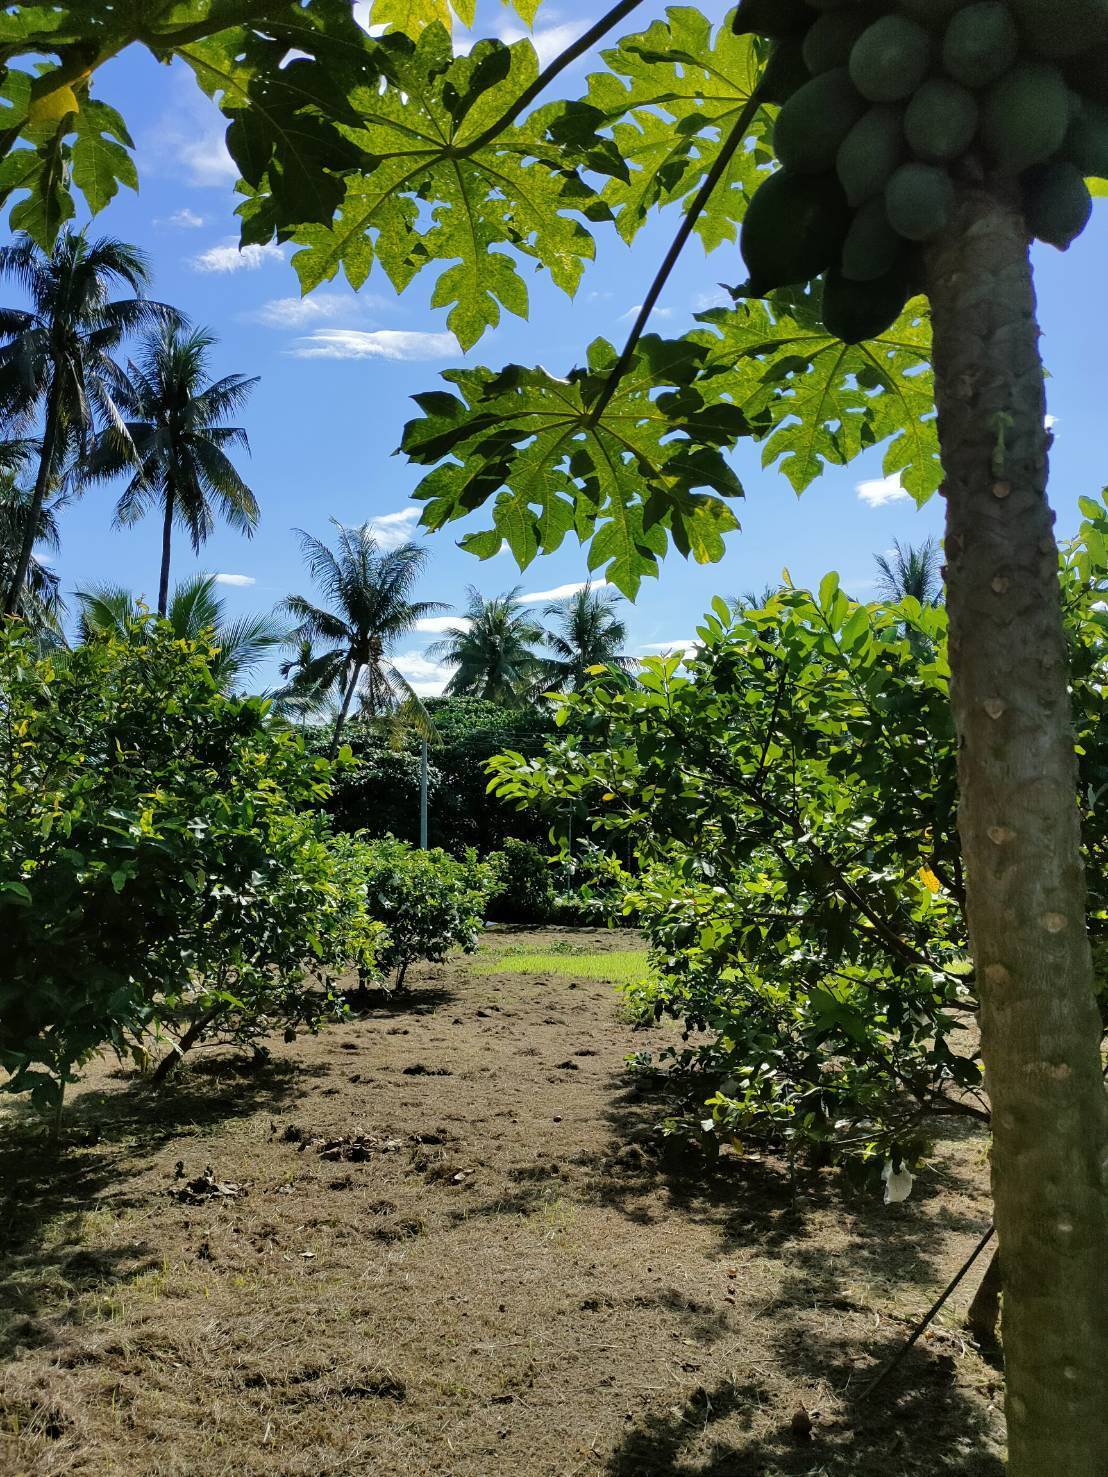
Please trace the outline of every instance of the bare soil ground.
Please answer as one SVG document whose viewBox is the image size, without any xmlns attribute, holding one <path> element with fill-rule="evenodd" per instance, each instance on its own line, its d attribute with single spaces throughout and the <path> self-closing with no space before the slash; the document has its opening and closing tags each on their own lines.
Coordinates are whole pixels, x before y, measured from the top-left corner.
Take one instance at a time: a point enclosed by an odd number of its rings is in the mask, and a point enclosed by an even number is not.
<svg viewBox="0 0 1108 1477">
<path fill-rule="evenodd" d="M 285 1474 L 434 1474 L 438 1477 L 704 1477 L 1001 1476 L 1000 1376 L 958 1333 L 973 1274 L 935 1330 L 869 1402 L 853 1398 L 956 1269 L 989 1219 L 982 1137 L 948 1138 L 904 1206 L 845 1190 L 837 1175 L 727 1157 L 716 1168 L 655 1153 L 647 1133 L 666 1106 L 634 1085 L 624 1058 L 651 1041 L 626 1023 L 611 985 L 569 977 L 476 973 L 462 960 L 415 972 L 410 998 L 275 1051 L 267 1067 L 213 1053 L 158 1093 L 104 1063 L 75 1091 L 67 1153 L 51 1158 L 34 1123 L 10 1109 L 0 1132 L 0 1472 L 148 1477 Z M 626 948 L 626 936 L 575 931 L 574 941 Z M 527 947 L 550 948 L 557 936 L 528 932 Z"/>
</svg>

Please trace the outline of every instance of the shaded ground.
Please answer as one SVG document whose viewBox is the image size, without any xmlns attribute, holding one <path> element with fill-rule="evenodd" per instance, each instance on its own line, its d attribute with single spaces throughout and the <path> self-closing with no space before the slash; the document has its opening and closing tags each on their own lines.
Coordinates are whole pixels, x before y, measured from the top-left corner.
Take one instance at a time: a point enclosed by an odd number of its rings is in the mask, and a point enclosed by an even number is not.
<svg viewBox="0 0 1108 1477">
<path fill-rule="evenodd" d="M 715 1173 L 658 1158 L 645 1136 L 662 1107 L 632 1087 L 622 1062 L 645 1041 L 622 1018 L 611 986 L 574 977 L 476 973 L 465 960 L 417 973 L 405 1009 L 373 1009 L 365 1018 L 275 1050 L 266 1068 L 212 1056 L 158 1094 L 104 1066 L 76 1092 L 70 1130 L 87 1141 L 52 1161 L 18 1114 L 9 1113 L 1 1138 L 0 1470 L 7 1474 L 189 1474 L 433 1474 L 439 1477 L 747 1477 L 903 1474 L 999 1477 L 999 1377 L 959 1337 L 957 1320 L 975 1282 L 877 1397 L 858 1407 L 850 1399 L 957 1267 L 989 1218 L 981 1137 L 951 1140 L 902 1207 L 851 1194 L 826 1172 L 792 1184 L 776 1165 L 725 1159 Z M 627 935 L 529 931 L 517 941 L 530 952 L 581 942 L 625 949 Z"/>
</svg>

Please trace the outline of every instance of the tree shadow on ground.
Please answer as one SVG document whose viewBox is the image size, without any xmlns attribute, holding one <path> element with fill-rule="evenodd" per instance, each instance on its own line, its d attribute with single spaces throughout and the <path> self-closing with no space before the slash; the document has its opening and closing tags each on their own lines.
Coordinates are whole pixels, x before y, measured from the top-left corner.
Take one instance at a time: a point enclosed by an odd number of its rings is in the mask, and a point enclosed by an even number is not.
<svg viewBox="0 0 1108 1477">
<path fill-rule="evenodd" d="M 105 1213 L 117 1218 L 149 1201 L 149 1192 L 128 1193 L 119 1187 L 133 1183 L 134 1159 L 149 1159 L 169 1141 L 204 1132 L 212 1124 L 264 1111 L 279 1112 L 306 1093 L 312 1080 L 327 1073 L 327 1067 L 268 1061 L 250 1068 L 235 1058 L 215 1058 L 196 1064 L 158 1090 L 141 1078 L 122 1091 L 105 1093 L 90 1089 L 76 1093 L 66 1107 L 62 1140 L 56 1147 L 48 1142 L 41 1118 L 24 1102 L 16 1105 L 0 1134 L 0 1358 L 8 1358 L 19 1348 L 53 1342 L 52 1325 L 67 1318 L 78 1295 L 101 1285 L 110 1294 L 161 1267 L 159 1249 L 139 1240 L 105 1249 L 87 1246 L 87 1216 Z"/>
<path fill-rule="evenodd" d="M 362 1021 L 378 1018 L 387 1019 L 411 1014 L 428 1015 L 456 1001 L 458 992 L 446 986 L 438 985 L 414 984 L 410 987 L 398 990 L 381 987 L 361 987 L 348 991 L 343 997 L 352 1018 Z"/>
<path fill-rule="evenodd" d="M 631 1077 L 620 1082 L 605 1116 L 612 1132 L 611 1147 L 591 1161 L 589 1194 L 634 1222 L 657 1215 L 659 1194 L 666 1212 L 684 1215 L 715 1228 L 721 1254 L 728 1256 L 755 1241 L 765 1256 L 786 1255 L 791 1267 L 809 1268 L 816 1281 L 826 1285 L 826 1257 L 818 1245 L 805 1252 L 812 1212 L 832 1212 L 851 1238 L 846 1255 L 855 1276 L 878 1272 L 885 1278 L 933 1288 L 941 1275 L 936 1253 L 942 1250 L 936 1230 L 978 1236 L 984 1229 L 983 1218 L 938 1203 L 949 1189 L 977 1190 L 975 1181 L 948 1165 L 940 1177 L 920 1177 L 909 1204 L 885 1206 L 870 1188 L 855 1188 L 835 1171 L 790 1166 L 772 1155 L 726 1156 L 713 1160 L 681 1139 L 660 1147 L 655 1131 L 661 1119 L 679 1106 L 667 1086 L 644 1084 Z M 940 1118 L 935 1125 L 935 1140 L 959 1139 L 982 1132 L 976 1125 Z"/>
<path fill-rule="evenodd" d="M 677 1105 L 666 1085 L 625 1079 L 618 1085 L 607 1114 L 612 1144 L 588 1164 L 585 1193 L 637 1223 L 675 1214 L 715 1232 L 720 1260 L 742 1261 L 752 1250 L 761 1264 L 775 1264 L 765 1302 L 747 1315 L 766 1321 L 773 1350 L 762 1379 L 750 1380 L 741 1368 L 711 1389 L 699 1389 L 681 1409 L 668 1402 L 630 1424 L 605 1469 L 613 1477 L 852 1477 L 881 1472 L 1000 1477 L 1004 1469 L 996 1453 L 1001 1419 L 966 1382 L 966 1369 L 991 1396 L 999 1393 L 1000 1379 L 984 1365 L 957 1367 L 952 1352 L 964 1353 L 960 1340 L 945 1333 L 921 1342 L 870 1398 L 859 1404 L 852 1399 L 899 1348 L 911 1325 L 908 1316 L 886 1311 L 883 1287 L 902 1310 L 906 1286 L 921 1313 L 947 1281 L 949 1235 L 980 1236 L 985 1217 L 943 1203 L 944 1193 L 980 1189 L 958 1166 L 944 1165 L 941 1175 L 921 1178 L 911 1202 L 886 1207 L 872 1189 L 854 1189 L 835 1171 L 798 1169 L 770 1156 L 712 1159 L 686 1146 L 656 1153 L 652 1129 Z M 796 1389 L 829 1391 L 830 1414 L 807 1431 L 793 1432 L 790 1405 Z M 691 1338 L 708 1344 L 702 1311 L 682 1294 L 674 1308 Z M 954 1140 L 981 1134 L 975 1125 L 939 1120 L 935 1137 Z M 841 1329 L 841 1338 L 827 1342 L 828 1320 Z M 766 1415 L 772 1412 L 774 1430 L 765 1434 Z"/>
<path fill-rule="evenodd" d="M 699 1387 L 681 1404 L 649 1411 L 630 1423 L 606 1461 L 607 1477 L 833 1477 L 865 1477 L 892 1472 L 898 1477 L 932 1477 L 940 1469 L 945 1477 L 1003 1477 L 1004 1467 L 996 1446 L 998 1431 L 990 1423 L 984 1406 L 961 1391 L 955 1382 L 953 1360 L 936 1360 L 921 1352 L 905 1361 L 894 1385 L 870 1401 L 844 1405 L 834 1412 L 780 1404 L 773 1379 L 721 1380 L 711 1388 Z M 848 1351 L 843 1345 L 828 1346 L 805 1335 L 801 1341 L 785 1330 L 784 1339 L 797 1353 L 784 1361 L 784 1373 L 810 1386 L 828 1377 L 840 1382 L 850 1374 Z M 891 1340 L 881 1354 L 894 1352 Z"/>
</svg>

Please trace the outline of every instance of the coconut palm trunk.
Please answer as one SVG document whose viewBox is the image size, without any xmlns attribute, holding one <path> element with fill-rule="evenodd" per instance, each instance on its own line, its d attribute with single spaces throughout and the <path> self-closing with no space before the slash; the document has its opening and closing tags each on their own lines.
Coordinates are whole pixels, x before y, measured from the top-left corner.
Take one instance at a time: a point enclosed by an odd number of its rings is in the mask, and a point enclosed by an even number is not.
<svg viewBox="0 0 1108 1477">
<path fill-rule="evenodd" d="M 337 752 L 343 729 L 347 720 L 351 703 L 357 688 L 362 669 L 361 664 L 355 664 L 350 679 L 345 689 L 339 713 L 338 713 L 327 757 L 333 759 Z"/>
<path fill-rule="evenodd" d="M 982 1050 L 993 1115 L 992 1179 L 1004 1290 L 1003 1318 L 1011 1477 L 1104 1477 L 1108 1402 L 1108 1109 L 1100 1062 L 1101 1027 L 1093 993 L 1066 657 L 1058 591 L 1058 556 L 1046 494 L 1049 439 L 1027 231 L 1014 184 L 990 180 L 960 184 L 956 219 L 928 253 L 927 274 L 933 321 L 935 375 L 947 514 L 946 551 L 953 709 L 959 739 L 960 831 L 965 862 L 968 922 L 980 1002 Z"/>
<path fill-rule="evenodd" d="M 60 391 L 56 378 L 48 395 L 43 437 L 36 480 L 19 554 L 5 598 L 4 611 L 6 615 L 18 615 L 47 492 L 53 476 L 58 437 L 60 410 Z"/>
<path fill-rule="evenodd" d="M 165 486 L 162 537 L 162 543 L 158 603 L 158 615 L 164 618 L 168 608 L 172 537 L 172 532 L 175 509 L 175 494 L 172 479 L 167 477 Z"/>
</svg>

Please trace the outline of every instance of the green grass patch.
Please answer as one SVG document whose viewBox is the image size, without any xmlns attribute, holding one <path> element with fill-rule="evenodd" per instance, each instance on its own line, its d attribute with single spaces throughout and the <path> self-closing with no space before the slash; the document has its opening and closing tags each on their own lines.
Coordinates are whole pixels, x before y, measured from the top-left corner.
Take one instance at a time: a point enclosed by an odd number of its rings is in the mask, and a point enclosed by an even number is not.
<svg viewBox="0 0 1108 1477">
<path fill-rule="evenodd" d="M 629 984 L 642 979 L 648 974 L 647 952 L 642 948 L 605 952 L 569 953 L 561 951 L 511 952 L 507 951 L 478 955 L 471 966 L 478 974 L 500 973 L 551 974 L 621 984 Z"/>
</svg>

